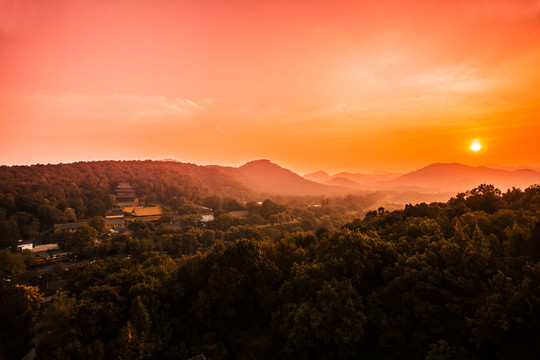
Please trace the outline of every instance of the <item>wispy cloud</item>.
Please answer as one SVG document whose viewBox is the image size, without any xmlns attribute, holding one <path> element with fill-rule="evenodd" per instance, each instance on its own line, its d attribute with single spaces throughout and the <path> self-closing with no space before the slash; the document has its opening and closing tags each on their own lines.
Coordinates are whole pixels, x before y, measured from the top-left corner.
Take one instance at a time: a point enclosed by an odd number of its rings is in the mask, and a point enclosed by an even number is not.
<svg viewBox="0 0 540 360">
<path fill-rule="evenodd" d="M 412 87 L 425 92 L 432 91 L 447 93 L 461 94 L 466 93 L 476 93 L 492 89 L 497 85 L 497 81 L 493 79 L 485 79 L 478 75 L 478 68 L 464 64 L 457 64 L 435 68 L 430 70 L 405 77 L 398 86 Z"/>
<path fill-rule="evenodd" d="M 356 70 L 344 75 L 342 97 L 329 106 L 325 112 L 329 115 L 334 114 L 348 120 L 364 119 L 393 121 L 401 119 L 415 119 L 419 121 L 433 121 L 433 117 L 449 119 L 453 117 L 461 118 L 465 115 L 469 118 L 484 114 L 512 109 L 514 104 L 495 100 L 499 98 L 498 93 L 509 83 L 499 76 L 493 76 L 483 71 L 482 67 L 467 63 L 444 64 L 425 68 L 410 69 L 406 72 L 395 72 L 392 63 L 404 61 L 398 57 L 382 54 L 379 60 L 373 59 L 359 65 Z"/>
<path fill-rule="evenodd" d="M 67 93 L 16 93 L 12 91 L 2 91 L 0 96 L 9 99 L 11 103 L 19 104 L 19 108 L 28 108 L 39 109 L 59 118 L 84 119 L 105 119 L 117 121 L 140 122 L 153 122 L 185 119 L 205 110 L 205 106 L 212 101 L 206 98 L 199 102 L 186 98 L 170 98 L 154 95 L 149 96 L 141 95 L 116 93 L 102 94 Z"/>
</svg>

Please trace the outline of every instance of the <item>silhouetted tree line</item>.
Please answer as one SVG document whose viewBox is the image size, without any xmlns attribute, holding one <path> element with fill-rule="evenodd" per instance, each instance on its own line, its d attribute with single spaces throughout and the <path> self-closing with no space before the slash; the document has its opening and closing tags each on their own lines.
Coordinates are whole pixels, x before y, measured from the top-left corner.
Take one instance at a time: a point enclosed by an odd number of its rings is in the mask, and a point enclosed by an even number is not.
<svg viewBox="0 0 540 360">
<path fill-rule="evenodd" d="M 482 185 L 443 203 L 409 205 L 401 210 L 389 212 L 381 208 L 334 230 L 320 226 L 316 232 L 302 230 L 301 222 L 296 223 L 297 231 L 283 231 L 275 237 L 268 236 L 260 229 L 280 227 L 270 221 L 272 215 L 285 214 L 294 217 L 294 211 L 276 203 L 251 204 L 251 214 L 260 216 L 264 224 L 226 224 L 206 229 L 190 227 L 178 230 L 136 224 L 132 238 L 113 238 L 108 245 L 120 253 L 131 247 L 132 259 L 112 258 L 71 268 L 66 289 L 54 303 L 42 309 L 45 332 L 37 351 L 38 359 L 185 359 L 203 352 L 208 359 L 535 359 L 540 357 L 540 186 L 534 186 L 525 190 L 513 189 L 504 193 L 488 185 Z"/>
</svg>

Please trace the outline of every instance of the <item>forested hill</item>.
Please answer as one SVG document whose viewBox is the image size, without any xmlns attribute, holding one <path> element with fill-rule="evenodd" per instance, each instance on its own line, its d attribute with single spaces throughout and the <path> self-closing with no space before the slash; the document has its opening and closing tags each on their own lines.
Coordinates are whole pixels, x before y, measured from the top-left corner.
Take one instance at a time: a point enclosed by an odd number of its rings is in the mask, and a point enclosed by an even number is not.
<svg viewBox="0 0 540 360">
<path fill-rule="evenodd" d="M 78 217 L 101 215 L 111 204 L 110 196 L 119 182 L 129 181 L 143 200 L 174 206 L 181 206 L 184 200 L 200 202 L 208 195 L 228 196 L 241 200 L 253 199 L 254 193 L 218 168 L 206 167 L 176 162 L 150 161 L 96 161 L 94 162 L 79 162 L 70 164 L 0 167 L 0 206 L 9 209 L 15 206 L 22 211 L 39 206 L 38 202 L 42 201 L 54 207 L 71 207 L 75 209 Z M 82 213 L 83 203 L 88 213 Z"/>
<path fill-rule="evenodd" d="M 31 238 L 32 234 L 50 229 L 54 224 L 97 216 L 104 216 L 105 212 L 112 207 L 114 199 L 112 195 L 119 182 L 128 181 L 134 186 L 141 200 L 149 204 L 159 204 L 167 206 L 172 210 L 183 210 L 189 212 L 194 203 L 200 205 L 206 196 L 215 195 L 241 200 L 250 200 L 254 198 L 253 192 L 218 168 L 214 168 L 173 162 L 145 161 L 98 161 L 96 162 L 81 162 L 70 164 L 0 167 L 0 230 L 3 235 L 2 240 L 10 239 L 14 240 Z"/>
</svg>

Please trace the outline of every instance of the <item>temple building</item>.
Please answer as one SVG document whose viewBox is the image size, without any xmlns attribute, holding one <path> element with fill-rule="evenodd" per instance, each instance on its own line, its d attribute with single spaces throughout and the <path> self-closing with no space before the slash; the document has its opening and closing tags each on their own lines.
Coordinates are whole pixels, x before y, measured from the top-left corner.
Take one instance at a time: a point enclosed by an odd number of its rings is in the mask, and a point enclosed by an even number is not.
<svg viewBox="0 0 540 360">
<path fill-rule="evenodd" d="M 137 195 L 135 190 L 130 183 L 126 182 L 122 182 L 115 188 L 116 201 L 116 205 L 120 207 L 129 206 L 137 206 L 139 203 Z"/>
<path fill-rule="evenodd" d="M 123 207 L 125 218 L 129 221 L 135 220 L 150 221 L 156 221 L 161 219 L 164 214 L 163 210 L 160 206 L 156 206 L 146 207 L 135 206 L 135 207 Z"/>
</svg>

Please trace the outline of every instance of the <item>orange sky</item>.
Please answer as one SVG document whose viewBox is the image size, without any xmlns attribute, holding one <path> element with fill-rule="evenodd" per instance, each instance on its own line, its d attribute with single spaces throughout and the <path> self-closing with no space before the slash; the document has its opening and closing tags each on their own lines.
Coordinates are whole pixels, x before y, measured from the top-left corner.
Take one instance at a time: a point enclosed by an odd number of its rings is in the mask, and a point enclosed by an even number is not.
<svg viewBox="0 0 540 360">
<path fill-rule="evenodd" d="M 239 165 L 253 159 L 266 158 L 301 173 L 323 169 L 329 171 L 412 170 L 434 162 L 459 162 L 471 165 L 491 164 L 540 166 L 540 2 L 536 0 L 401 0 L 354 1 L 156 0 L 0 0 L 0 164 L 54 163 L 98 159 L 155 159 L 172 157 L 187 163 Z M 475 154 L 467 148 L 473 139 L 480 139 L 483 149 Z"/>
</svg>

